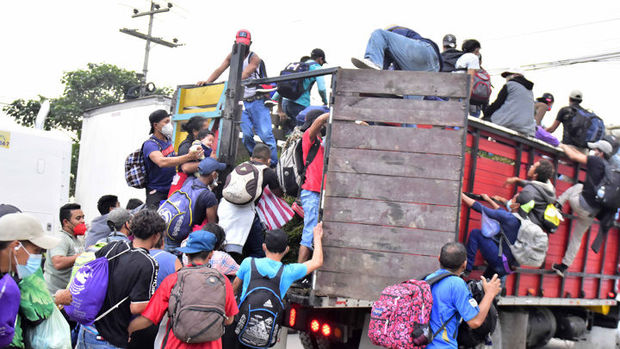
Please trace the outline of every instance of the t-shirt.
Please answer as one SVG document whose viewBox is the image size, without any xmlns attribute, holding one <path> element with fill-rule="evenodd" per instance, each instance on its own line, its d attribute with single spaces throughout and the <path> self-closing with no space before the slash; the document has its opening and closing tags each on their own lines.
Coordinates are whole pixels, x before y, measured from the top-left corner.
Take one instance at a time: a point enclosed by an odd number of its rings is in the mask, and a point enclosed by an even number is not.
<svg viewBox="0 0 620 349">
<path fill-rule="evenodd" d="M 461 320 L 468 321 L 474 318 L 479 312 L 478 304 L 473 297 L 464 280 L 458 277 L 454 277 L 450 276 L 434 284 L 431 289 L 433 297 L 433 304 L 430 319 L 430 326 L 433 333 L 439 330 L 444 322 L 457 312 L 458 314 L 451 320 L 447 324 L 444 330 L 436 336 L 434 340 L 426 347 L 427 349 L 446 348 L 452 348 L 457 349 L 458 345 L 456 339 L 457 330 Z M 425 279 L 429 279 L 437 275 L 450 272 L 444 269 L 440 269 L 430 275 Z"/>
<path fill-rule="evenodd" d="M 478 56 L 472 53 L 466 53 L 462 55 L 461 55 L 457 61 L 456 60 L 455 68 L 458 69 L 480 69 L 480 61 Z"/>
<path fill-rule="evenodd" d="M 156 165 L 148 156 L 154 151 L 161 151 L 164 157 L 171 157 L 175 156 L 173 145 L 169 140 L 163 141 L 153 136 L 143 144 L 143 151 L 145 162 L 145 167 L 147 174 L 147 189 L 167 192 L 169 189 L 173 178 L 176 172 L 174 167 L 166 167 L 162 168 Z"/>
<path fill-rule="evenodd" d="M 582 191 L 582 195 L 587 204 L 592 208 L 598 209 L 600 206 L 595 199 L 596 195 L 596 188 L 605 175 L 605 169 L 606 161 L 598 156 L 588 156 L 586 166 L 586 176 L 584 184 Z"/>
<path fill-rule="evenodd" d="M 315 192 L 320 192 L 322 183 L 324 159 L 324 145 L 321 144 L 315 157 L 306 170 L 306 176 L 305 181 L 302 186 L 303 189 Z M 315 142 L 321 142 L 321 138 L 317 138 L 312 141 L 309 136 L 309 130 L 306 130 L 303 135 L 302 141 L 303 161 L 305 162 L 310 149 Z"/>
<path fill-rule="evenodd" d="M 95 327 L 102 337 L 112 345 L 124 348 L 128 346 L 128 335 L 127 328 L 134 315 L 130 313 L 130 303 L 139 303 L 148 302 L 155 291 L 158 271 L 158 264 L 149 254 L 148 250 L 140 248 L 133 248 L 133 244 L 123 241 L 117 241 L 103 247 L 94 254 L 98 258 L 108 254 L 108 258 L 120 255 L 109 261 L 108 268 L 109 280 L 105 299 L 101 309 L 100 314 L 110 309 L 126 297 L 129 297 L 103 318 L 95 323 Z M 125 251 L 122 255 L 118 254 Z"/>
<path fill-rule="evenodd" d="M 171 292 L 177 281 L 178 274 L 175 272 L 164 279 L 160 286 L 156 291 L 142 315 L 156 324 L 160 322 L 164 314 L 168 309 Z M 221 339 L 209 342 L 192 344 L 185 343 L 176 338 L 170 328 L 166 348 L 167 349 L 187 348 L 214 349 L 218 349 L 222 348 Z M 227 317 L 232 317 L 238 313 L 238 308 L 234 296 L 232 286 L 228 278 L 224 278 L 226 285 L 226 298 L 225 311 Z"/>
<path fill-rule="evenodd" d="M 574 145 L 569 134 L 569 128 L 567 127 L 567 123 L 571 118 L 575 112 L 571 106 L 567 106 L 560 109 L 555 119 L 563 124 L 563 134 L 562 143 L 572 145 Z"/>
<path fill-rule="evenodd" d="M 283 298 L 293 282 L 302 278 L 307 274 L 307 269 L 306 265 L 299 263 L 285 264 L 280 283 L 280 294 Z M 258 272 L 263 276 L 267 276 L 271 278 L 275 277 L 282 263 L 265 257 L 266 258 L 255 258 L 255 264 Z M 243 260 L 237 272 L 236 276 L 243 281 L 242 293 L 240 299 L 245 297 L 250 282 L 251 266 L 251 257 L 250 257 Z"/>
<path fill-rule="evenodd" d="M 171 253 L 158 249 L 152 249 L 148 251 L 152 257 L 157 261 L 159 268 L 157 278 L 157 287 L 161 286 L 160 285 L 167 276 L 175 273 L 175 264 L 178 257 Z"/>
<path fill-rule="evenodd" d="M 196 185 L 204 186 L 204 190 L 200 193 L 192 211 L 193 215 L 193 225 L 199 225 L 203 223 L 206 218 L 206 209 L 212 207 L 218 204 L 215 194 L 205 185 L 198 179 L 194 179 Z"/>
<path fill-rule="evenodd" d="M 71 234 L 62 230 L 54 234 L 60 239 L 60 243 L 55 247 L 51 249 L 47 252 L 47 257 L 45 263 L 44 276 L 48 290 L 53 295 L 58 290 L 66 288 L 70 280 L 72 266 L 70 266 L 65 269 L 57 270 L 52 263 L 52 258 L 55 256 L 69 257 L 83 252 L 84 248 L 76 237 L 72 234 Z"/>
</svg>

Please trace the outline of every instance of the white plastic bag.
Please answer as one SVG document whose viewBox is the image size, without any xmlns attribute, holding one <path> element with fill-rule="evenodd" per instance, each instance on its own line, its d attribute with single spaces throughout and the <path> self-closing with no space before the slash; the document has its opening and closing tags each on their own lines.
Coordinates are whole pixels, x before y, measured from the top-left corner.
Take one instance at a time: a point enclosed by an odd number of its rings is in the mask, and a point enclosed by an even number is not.
<svg viewBox="0 0 620 349">
<path fill-rule="evenodd" d="M 25 339 L 30 345 L 30 347 L 40 349 L 72 349 L 70 329 L 69 325 L 59 310 L 55 306 L 51 315 L 37 326 L 26 331 Z"/>
</svg>

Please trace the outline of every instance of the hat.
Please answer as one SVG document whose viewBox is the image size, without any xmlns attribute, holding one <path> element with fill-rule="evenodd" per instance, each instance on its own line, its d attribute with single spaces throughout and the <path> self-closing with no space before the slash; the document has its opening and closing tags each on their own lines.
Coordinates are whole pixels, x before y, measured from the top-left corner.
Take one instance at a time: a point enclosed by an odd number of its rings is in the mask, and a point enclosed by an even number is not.
<svg viewBox="0 0 620 349">
<path fill-rule="evenodd" d="M 107 217 L 107 221 L 108 223 L 112 223 L 116 229 L 117 229 L 127 222 L 132 218 L 132 214 L 128 210 L 124 208 L 118 207 L 109 212 L 109 213 Z"/>
<path fill-rule="evenodd" d="M 456 46 L 456 37 L 452 34 L 446 34 L 443 38 L 443 46 L 446 47 L 455 48 Z"/>
<path fill-rule="evenodd" d="M 319 116 L 325 113 L 325 111 L 321 109 L 315 109 L 307 112 L 304 124 L 300 127 L 301 131 L 306 131 Z"/>
<path fill-rule="evenodd" d="M 327 62 L 325 59 L 325 54 L 323 50 L 319 48 L 316 48 L 311 51 L 311 58 L 323 58 L 324 62 L 327 63 Z"/>
<path fill-rule="evenodd" d="M 579 90 L 574 90 L 570 92 L 569 98 L 574 99 L 580 101 L 582 101 L 582 97 L 583 95 L 581 91 Z"/>
<path fill-rule="evenodd" d="M 0 217 L 0 241 L 27 240 L 39 247 L 45 249 L 50 249 L 56 246 L 60 241 L 60 239 L 52 235 L 45 233 L 40 222 L 34 217 L 24 213 L 11 213 Z"/>
<path fill-rule="evenodd" d="M 220 171 L 225 169 L 227 164 L 219 162 L 216 160 L 210 157 L 206 157 L 205 159 L 201 160 L 198 167 L 198 171 L 200 175 L 208 175 L 212 173 L 214 171 Z"/>
<path fill-rule="evenodd" d="M 613 151 L 613 148 L 609 141 L 605 140 L 600 140 L 596 142 L 588 142 L 587 144 L 588 148 L 593 149 L 597 149 L 603 152 L 606 156 L 612 155 Z"/>
<path fill-rule="evenodd" d="M 217 240 L 216 236 L 212 233 L 207 231 L 201 230 L 190 233 L 185 246 L 183 247 L 177 248 L 177 251 L 182 253 L 191 254 L 206 251 L 208 252 L 213 251 Z"/>
<path fill-rule="evenodd" d="M 512 68 L 507 70 L 501 73 L 502 78 L 506 78 L 507 76 L 515 74 L 524 75 L 524 71 L 520 68 L 518 67 L 514 67 Z"/>
<path fill-rule="evenodd" d="M 167 111 L 162 109 L 158 109 L 153 112 L 149 115 L 149 121 L 151 126 L 150 130 L 150 134 L 153 134 L 154 132 L 153 124 L 158 122 L 164 119 L 165 118 L 170 116 L 170 115 Z"/>
<path fill-rule="evenodd" d="M 18 208 L 12 205 L 8 204 L 0 204 L 0 217 L 1 217 L 7 214 L 14 213 L 18 213 L 22 211 Z"/>
<path fill-rule="evenodd" d="M 288 235 L 283 230 L 279 229 L 271 230 L 266 232 L 265 239 L 265 243 L 267 250 L 273 253 L 281 253 L 285 251 L 288 244 Z"/>
<path fill-rule="evenodd" d="M 235 42 L 238 43 L 244 44 L 249 46 L 251 43 L 251 35 L 249 31 L 244 29 L 242 29 L 237 32 Z"/>
<path fill-rule="evenodd" d="M 543 95 L 542 96 L 537 98 L 536 100 L 539 102 L 545 103 L 548 104 L 553 104 L 554 102 L 554 96 L 550 93 L 543 93 Z"/>
</svg>

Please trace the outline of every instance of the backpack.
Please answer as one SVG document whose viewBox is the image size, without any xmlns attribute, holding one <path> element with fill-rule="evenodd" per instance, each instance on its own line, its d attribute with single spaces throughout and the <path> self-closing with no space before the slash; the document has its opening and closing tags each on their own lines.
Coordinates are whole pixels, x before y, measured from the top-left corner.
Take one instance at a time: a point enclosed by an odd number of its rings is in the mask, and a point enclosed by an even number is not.
<svg viewBox="0 0 620 349">
<path fill-rule="evenodd" d="M 248 161 L 236 166 L 231 173 L 227 177 L 222 193 L 223 197 L 228 201 L 234 204 L 243 205 L 247 204 L 256 200 L 262 195 L 263 172 L 268 166 L 261 164 L 253 164 Z"/>
<path fill-rule="evenodd" d="M 492 87 L 489 73 L 485 70 L 481 68 L 475 72 L 473 77 L 473 81 L 471 93 L 470 98 L 470 104 L 475 105 L 484 105 L 488 104 L 491 95 Z"/>
<path fill-rule="evenodd" d="M 3 309 L 0 313 L 0 347 L 3 348 L 12 342 L 15 332 L 16 321 L 18 314 L 20 303 L 20 290 L 15 280 L 11 277 L 10 273 L 6 273 L 0 280 L 0 303 Z"/>
<path fill-rule="evenodd" d="M 203 191 L 208 189 L 200 183 L 198 179 L 194 178 L 189 178 L 184 184 L 182 188 L 173 193 L 168 199 L 161 204 L 157 211 L 164 220 L 166 224 L 164 232 L 170 239 L 179 242 L 184 240 L 190 234 L 193 224 L 193 209 L 200 195 Z"/>
<path fill-rule="evenodd" d="M 586 148 L 588 142 L 595 142 L 601 139 L 605 133 L 605 126 L 603 120 L 594 113 L 579 106 L 572 106 L 572 114 L 567 125 L 568 133 L 573 144 L 579 147 Z"/>
<path fill-rule="evenodd" d="M 284 146 L 276 168 L 276 174 L 281 187 L 287 195 L 297 197 L 300 191 L 301 186 L 305 180 L 305 173 L 307 168 L 317 155 L 320 145 L 319 141 L 314 143 L 309 150 L 305 164 L 303 160 L 303 150 L 302 145 L 303 133 L 296 129 L 291 135 Z"/>
<path fill-rule="evenodd" d="M 497 309 L 492 302 L 487 315 L 487 316 L 481 326 L 475 329 L 471 329 L 465 320 L 459 326 L 457 338 L 458 347 L 473 348 L 482 343 L 485 342 L 489 344 L 491 340 L 490 336 L 492 335 L 496 328 L 498 315 Z M 480 280 L 471 280 L 466 283 L 473 297 L 479 304 L 481 302 L 485 294 Z"/>
<path fill-rule="evenodd" d="M 544 262 L 548 248 L 548 235 L 543 231 L 541 227 L 531 221 L 531 220 L 522 218 L 518 213 L 513 213 L 514 216 L 519 219 L 521 223 L 515 243 L 511 244 L 502 230 L 501 233 L 499 255 L 502 256 L 502 246 L 501 239 L 505 240 L 509 246 L 513 256 L 517 263 L 522 266 L 541 267 Z"/>
<path fill-rule="evenodd" d="M 281 81 L 277 83 L 277 92 L 282 96 L 288 99 L 293 100 L 298 100 L 305 91 L 303 84 L 305 79 L 303 78 Z M 303 62 L 293 62 L 295 63 L 290 63 L 280 72 L 280 76 L 284 76 L 296 73 L 300 73 L 304 72 L 309 71 L 311 64 Z"/>
<path fill-rule="evenodd" d="M 457 49 L 450 49 L 452 50 L 442 52 L 441 55 L 443 62 L 442 72 L 452 72 L 456 70 L 455 66 L 457 61 L 464 53 L 464 52 L 456 50 Z"/>
<path fill-rule="evenodd" d="M 145 165 L 145 161 L 143 153 L 144 144 L 149 141 L 155 142 L 161 150 L 162 150 L 158 143 L 149 138 L 147 141 L 143 142 L 142 146 L 131 153 L 127 157 L 125 161 L 125 178 L 128 186 L 139 189 L 145 188 L 147 184 L 147 171 Z"/>
<path fill-rule="evenodd" d="M 285 308 L 280 291 L 280 282 L 284 268 L 283 263 L 274 278 L 261 275 L 258 271 L 255 264 L 255 258 L 251 258 L 251 268 L 250 281 L 245 295 L 240 301 L 238 320 L 235 331 L 241 344 L 255 348 L 264 348 L 273 347 L 277 341 L 277 336 L 283 321 L 284 310 Z"/>
<path fill-rule="evenodd" d="M 68 288 L 72 296 L 72 301 L 70 305 L 63 307 L 70 320 L 75 321 L 83 325 L 91 325 L 108 314 L 129 298 L 128 296 L 124 298 L 105 312 L 98 316 L 105 299 L 107 291 L 109 278 L 109 272 L 108 267 L 110 261 L 131 250 L 127 244 L 125 250 L 111 257 L 107 257 L 113 249 L 112 247 L 106 254 L 106 255 L 95 259 L 83 265 L 75 275 L 69 284 Z"/>
<path fill-rule="evenodd" d="M 539 212 L 536 217 L 541 224 L 541 228 L 550 233 L 554 233 L 557 229 L 562 221 L 564 220 L 562 215 L 560 211 L 553 203 L 547 203 L 544 210 L 541 215 Z M 542 190 L 536 183 L 531 185 L 543 196 Z M 530 214 L 535 213 L 535 214 L 539 211 L 535 209 L 530 212 Z"/>
<path fill-rule="evenodd" d="M 620 208 L 620 169 L 616 169 L 606 162 L 605 165 L 605 174 L 603 178 L 596 187 L 596 194 L 595 199 L 602 207 L 615 210 Z"/>
<path fill-rule="evenodd" d="M 431 286 L 445 278 L 456 275 L 449 273 L 444 273 L 425 281 L 412 279 L 399 284 L 386 287 L 382 292 L 380 298 L 372 305 L 368 334 L 370 340 L 374 345 L 397 349 L 422 348 L 433 341 L 434 337 L 442 331 L 449 322 L 456 316 L 456 312 L 434 333 L 430 333 L 430 316 L 433 304 L 433 297 L 431 291 Z"/>
<path fill-rule="evenodd" d="M 224 334 L 225 329 L 224 322 L 226 317 L 225 313 L 226 295 L 226 283 L 225 278 L 220 272 L 205 265 L 185 267 L 178 271 L 177 281 L 172 289 L 168 309 L 170 316 L 170 326 L 175 337 L 185 343 L 202 343 L 217 340 Z M 163 342 L 165 343 L 169 334 L 169 329 Z"/>
</svg>

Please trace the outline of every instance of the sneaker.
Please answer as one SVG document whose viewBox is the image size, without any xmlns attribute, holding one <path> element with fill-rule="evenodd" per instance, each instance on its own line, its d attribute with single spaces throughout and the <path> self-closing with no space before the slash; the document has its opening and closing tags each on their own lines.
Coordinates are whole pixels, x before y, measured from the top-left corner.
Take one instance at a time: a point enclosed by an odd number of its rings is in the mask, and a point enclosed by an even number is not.
<svg viewBox="0 0 620 349">
<path fill-rule="evenodd" d="M 567 269 L 569 267 L 562 263 L 560 264 L 555 264 L 555 262 L 552 266 L 552 270 L 554 270 L 557 275 L 561 277 L 564 277 L 564 273 Z"/>
<path fill-rule="evenodd" d="M 256 92 L 263 93 L 267 93 L 272 92 L 277 90 L 277 87 L 274 86 L 269 84 L 262 84 L 257 87 Z"/>
<path fill-rule="evenodd" d="M 266 107 L 270 108 L 278 105 L 278 102 L 274 100 L 270 99 L 268 101 L 267 99 L 264 103 Z"/>
<path fill-rule="evenodd" d="M 366 58 L 359 59 L 352 56 L 351 60 L 352 64 L 356 67 L 360 69 L 367 69 L 382 70 L 382 67 Z"/>
</svg>

